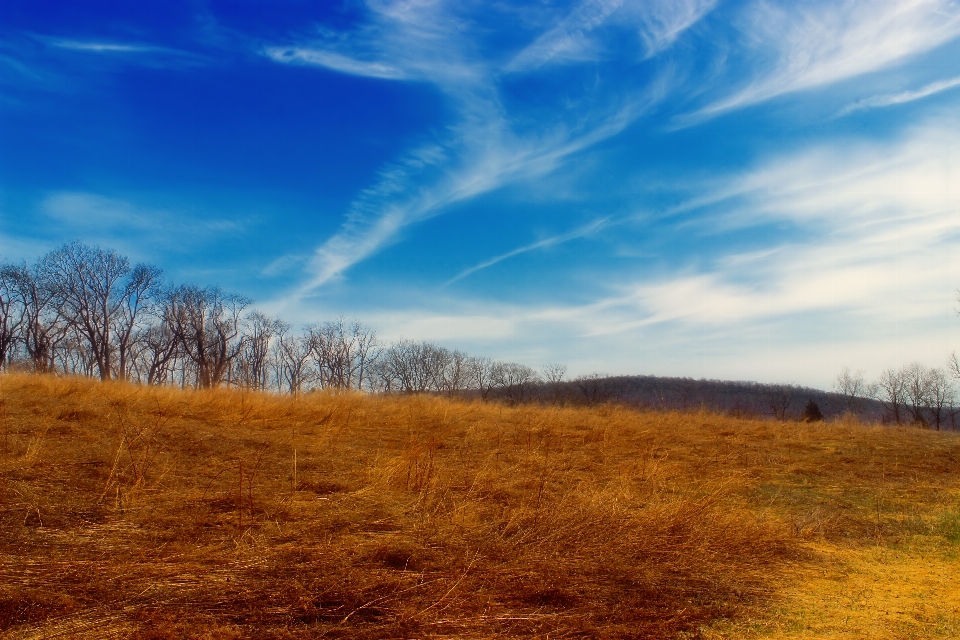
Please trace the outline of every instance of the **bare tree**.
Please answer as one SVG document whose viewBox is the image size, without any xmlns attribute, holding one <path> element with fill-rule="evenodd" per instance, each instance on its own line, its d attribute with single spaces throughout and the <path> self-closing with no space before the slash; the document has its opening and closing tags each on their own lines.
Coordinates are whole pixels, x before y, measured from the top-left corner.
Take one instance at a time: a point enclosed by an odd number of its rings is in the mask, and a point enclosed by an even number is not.
<svg viewBox="0 0 960 640">
<path fill-rule="evenodd" d="M 67 338 L 70 326 L 61 315 L 55 301 L 55 292 L 45 286 L 36 268 L 29 267 L 25 263 L 15 266 L 9 265 L 3 270 L 23 314 L 20 338 L 35 371 L 42 372 L 54 371 L 55 366 L 56 350 L 62 341 Z"/>
<path fill-rule="evenodd" d="M 242 340 L 243 346 L 240 356 L 237 361 L 241 370 L 240 375 L 243 384 L 247 387 L 265 391 L 269 383 L 269 365 L 271 353 L 271 346 L 276 336 L 289 328 L 280 320 L 269 316 L 259 311 L 253 311 L 247 317 L 247 331 Z"/>
<path fill-rule="evenodd" d="M 222 292 L 218 287 L 200 288 L 194 285 L 183 285 L 170 292 L 167 304 L 167 320 L 185 352 L 194 365 L 196 374 L 196 384 L 201 388 L 210 388 L 220 385 L 243 346 L 242 333 L 242 312 L 250 303 L 248 298 Z"/>
<path fill-rule="evenodd" d="M 126 379 L 129 357 L 130 342 L 135 332 L 139 315 L 160 276 L 160 269 L 142 264 L 131 270 L 128 259 L 112 251 L 74 241 L 44 256 L 37 267 L 42 286 L 47 289 L 60 314 L 70 325 L 85 344 L 95 362 L 100 378 L 106 380 L 115 377 Z"/>
<path fill-rule="evenodd" d="M 282 331 L 279 335 L 275 347 L 277 353 L 279 377 L 285 385 L 291 394 L 298 395 L 311 380 L 310 362 L 313 354 L 311 342 L 309 336 L 295 335 L 287 335 L 286 331 Z"/>
<path fill-rule="evenodd" d="M 906 384 L 901 371 L 887 368 L 880 376 L 876 384 L 876 399 L 883 403 L 890 416 L 896 424 L 902 424 L 902 416 L 907 397 Z"/>
<path fill-rule="evenodd" d="M 440 374 L 440 389 L 448 395 L 457 395 L 471 386 L 472 374 L 469 355 L 458 350 L 447 351 L 444 366 Z"/>
<path fill-rule="evenodd" d="M 776 384 L 767 386 L 766 395 L 767 403 L 773 414 L 776 419 L 782 421 L 786 420 L 786 414 L 793 400 L 795 389 L 793 386 L 785 384 Z"/>
<path fill-rule="evenodd" d="M 0 263 L 0 368 L 6 369 L 21 328 L 25 320 L 25 311 L 23 307 L 22 300 L 17 294 L 15 275 L 15 266 Z"/>
<path fill-rule="evenodd" d="M 445 371 L 454 359 L 451 351 L 429 342 L 416 342 L 402 339 L 382 352 L 377 367 L 378 386 L 385 391 L 398 391 L 404 393 L 424 393 L 430 391 L 440 392 L 445 390 Z"/>
<path fill-rule="evenodd" d="M 947 372 L 941 368 L 932 368 L 927 370 L 925 383 L 927 394 L 925 401 L 931 424 L 939 431 L 948 418 L 956 399 L 956 391 Z"/>
<path fill-rule="evenodd" d="M 110 249 L 106 251 L 75 242 L 49 253 L 41 259 L 38 269 L 43 285 L 51 292 L 53 301 L 62 316 L 85 341 L 97 366 L 102 381 L 112 378 L 112 365 L 113 347 L 111 336 L 114 315 L 118 312 L 118 299 L 117 290 L 122 287 L 122 280 L 130 271 L 128 260 Z"/>
<path fill-rule="evenodd" d="M 144 264 L 137 264 L 127 278 L 120 296 L 119 304 L 112 320 L 117 349 L 118 359 L 116 367 L 116 377 L 122 380 L 128 379 L 136 347 L 136 340 L 143 327 L 144 317 L 148 315 L 157 316 L 157 302 L 161 294 L 161 282 L 162 270 L 156 267 Z"/>
<path fill-rule="evenodd" d="M 183 355 L 181 341 L 175 329 L 166 318 L 158 324 L 151 325 L 145 328 L 137 335 L 135 343 L 139 348 L 139 359 L 144 370 L 141 374 L 141 379 L 152 385 L 165 383 L 172 380 L 178 357 Z"/>
<path fill-rule="evenodd" d="M 532 386 L 541 381 L 536 371 L 529 366 L 510 362 L 501 362 L 493 369 L 493 378 L 496 383 L 504 392 L 509 400 L 517 403 L 522 402 L 529 393 Z"/>
<path fill-rule="evenodd" d="M 928 402 L 931 380 L 928 370 L 918 362 L 913 362 L 903 367 L 900 372 L 900 376 L 903 382 L 906 403 L 906 407 L 915 425 L 928 426 L 924 415 Z"/>
<path fill-rule="evenodd" d="M 92 376 L 96 374 L 96 362 L 82 337 L 71 327 L 64 338 L 53 352 L 54 361 L 59 363 L 59 369 L 66 374 Z"/>
<path fill-rule="evenodd" d="M 621 399 L 625 390 L 624 378 L 607 376 L 597 373 L 577 377 L 574 382 L 583 396 L 584 401 L 588 404 L 597 404 L 616 401 Z"/>
<path fill-rule="evenodd" d="M 468 371 L 471 386 L 475 387 L 480 393 L 483 400 L 488 399 L 490 393 L 496 385 L 493 373 L 495 368 L 495 364 L 490 358 L 480 357 L 470 357 L 466 364 Z"/>
<path fill-rule="evenodd" d="M 372 387 L 371 377 L 373 368 L 376 364 L 380 354 L 381 348 L 376 332 L 371 328 L 357 321 L 353 321 L 351 325 L 354 359 L 352 378 L 355 384 L 355 388 L 359 390 L 365 387 Z"/>
<path fill-rule="evenodd" d="M 422 393 L 430 389 L 433 377 L 427 366 L 427 360 L 423 352 L 427 348 L 425 344 L 406 340 L 402 340 L 388 347 L 381 359 L 379 373 L 385 391 L 398 391 L 404 393 Z"/>
<path fill-rule="evenodd" d="M 326 388 L 343 389 L 361 389 L 368 383 L 371 375 L 371 367 L 379 352 L 379 348 L 375 331 L 357 321 L 347 321 L 342 317 L 337 320 L 308 328 L 308 335 L 313 352 L 314 360 L 321 386 Z"/>
<path fill-rule="evenodd" d="M 417 356 L 421 359 L 420 366 L 429 379 L 429 388 L 439 394 L 447 390 L 446 373 L 450 367 L 453 360 L 453 353 L 444 347 L 424 342 Z"/>
<path fill-rule="evenodd" d="M 845 405 L 845 411 L 857 415 L 861 414 L 865 408 L 866 399 L 874 396 L 876 391 L 872 385 L 867 383 L 862 369 L 852 373 L 848 367 L 844 367 L 836 378 L 833 386 L 837 393 L 843 396 Z"/>
<path fill-rule="evenodd" d="M 562 383 L 567 371 L 567 365 L 556 363 L 550 363 L 545 365 L 541 369 L 541 376 L 545 383 L 549 386 L 553 402 L 558 403 L 561 398 Z"/>
</svg>

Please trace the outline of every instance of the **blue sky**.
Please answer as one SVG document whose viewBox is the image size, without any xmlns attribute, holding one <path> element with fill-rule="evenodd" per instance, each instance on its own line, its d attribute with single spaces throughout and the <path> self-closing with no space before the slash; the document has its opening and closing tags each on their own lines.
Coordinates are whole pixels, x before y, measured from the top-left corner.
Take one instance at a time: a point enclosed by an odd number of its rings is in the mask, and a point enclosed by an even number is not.
<svg viewBox="0 0 960 640">
<path fill-rule="evenodd" d="M 960 343 L 956 296 L 960 273 L 960 2 L 950 0 L 875 0 L 818 2 L 693 0 L 545 2 L 426 1 L 234 2 L 127 2 L 8 0 L 0 4 L 0 257 L 31 260 L 66 241 L 80 238 L 159 265 L 174 281 L 221 285 L 296 323 L 353 315 L 376 327 L 383 338 L 429 339 L 473 353 L 531 363 L 566 362 L 572 373 L 635 373 L 802 383 L 825 388 L 843 365 L 872 375 L 912 360 L 939 366 Z"/>
</svg>

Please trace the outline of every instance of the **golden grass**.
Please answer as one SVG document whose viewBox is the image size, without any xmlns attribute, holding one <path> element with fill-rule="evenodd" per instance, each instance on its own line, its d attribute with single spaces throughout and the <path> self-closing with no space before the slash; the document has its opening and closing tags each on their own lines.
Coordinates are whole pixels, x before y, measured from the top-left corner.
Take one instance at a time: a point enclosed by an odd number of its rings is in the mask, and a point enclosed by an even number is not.
<svg viewBox="0 0 960 640">
<path fill-rule="evenodd" d="M 2 375 L 0 384 L 0 632 L 10 637 L 270 638 L 347 637 L 684 637 L 688 638 L 955 637 L 959 628 L 955 584 L 960 546 L 960 441 L 956 435 L 844 423 L 810 425 L 741 420 L 704 413 L 656 413 L 617 408 L 510 407 L 437 398 L 310 394 L 299 399 L 225 390 L 195 392 L 29 375 Z"/>
</svg>

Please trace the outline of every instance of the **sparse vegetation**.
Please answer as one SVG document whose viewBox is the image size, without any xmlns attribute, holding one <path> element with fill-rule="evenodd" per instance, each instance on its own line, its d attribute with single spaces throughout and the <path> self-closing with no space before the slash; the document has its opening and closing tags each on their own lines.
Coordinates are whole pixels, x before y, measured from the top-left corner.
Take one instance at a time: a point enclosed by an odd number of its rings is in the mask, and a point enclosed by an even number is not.
<svg viewBox="0 0 960 640">
<path fill-rule="evenodd" d="M 44 375 L 0 375 L 0 627 L 8 637 L 352 637 L 835 637 L 956 637 L 960 632 L 960 594 L 943 586 L 960 567 L 956 545 L 960 492 L 960 436 L 907 428 L 863 426 L 856 421 L 805 423 L 739 419 L 706 412 L 646 412 L 621 406 L 573 407 L 498 404 L 438 397 L 316 392 L 291 397 L 228 389 L 188 390 Z M 898 597 L 894 616 L 881 612 Z"/>
</svg>

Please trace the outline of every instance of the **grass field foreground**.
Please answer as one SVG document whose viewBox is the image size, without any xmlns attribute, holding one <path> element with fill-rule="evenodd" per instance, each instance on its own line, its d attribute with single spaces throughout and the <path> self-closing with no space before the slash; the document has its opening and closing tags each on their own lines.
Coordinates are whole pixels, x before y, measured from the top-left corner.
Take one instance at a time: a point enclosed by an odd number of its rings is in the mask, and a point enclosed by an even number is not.
<svg viewBox="0 0 960 640">
<path fill-rule="evenodd" d="M 423 396 L 395 397 L 316 393 L 297 398 L 228 390 L 197 392 L 68 378 L 0 375 L 0 631 L 9 637 L 272 638 L 345 637 L 621 637 L 654 638 L 959 637 L 960 628 L 960 436 L 855 423 L 806 424 L 743 420 L 707 413 L 657 413 L 612 406 L 581 408 L 499 405 Z"/>
</svg>

